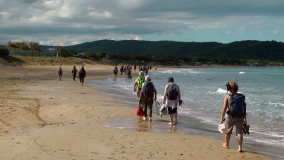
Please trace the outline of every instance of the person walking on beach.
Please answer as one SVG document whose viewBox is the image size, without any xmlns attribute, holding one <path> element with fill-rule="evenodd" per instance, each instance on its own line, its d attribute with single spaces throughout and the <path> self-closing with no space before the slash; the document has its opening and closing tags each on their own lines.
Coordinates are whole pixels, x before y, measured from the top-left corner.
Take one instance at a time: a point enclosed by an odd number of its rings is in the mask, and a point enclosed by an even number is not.
<svg viewBox="0 0 284 160">
<path fill-rule="evenodd" d="M 147 115 L 149 118 L 149 122 L 153 121 L 152 120 L 152 113 L 153 101 L 157 99 L 157 92 L 154 85 L 151 81 L 150 75 L 145 77 L 145 81 L 142 85 L 142 88 L 140 94 L 140 99 L 139 97 L 138 101 L 142 100 L 142 106 L 144 113 L 144 115 L 143 120 L 146 121 L 147 119 Z"/>
<path fill-rule="evenodd" d="M 83 86 L 84 80 L 84 79 L 86 76 L 86 72 L 84 68 L 85 67 L 82 67 L 79 72 L 80 81 L 82 86 Z"/>
<path fill-rule="evenodd" d="M 178 105 L 180 106 L 182 101 L 181 100 L 180 89 L 178 85 L 176 84 L 174 84 L 174 78 L 169 76 L 168 83 L 165 87 L 165 89 L 162 104 L 165 104 L 165 107 L 167 107 L 170 121 L 169 125 L 176 125 L 178 123 L 177 116 L 177 109 Z M 175 119 L 175 120 L 174 124 L 173 122 L 173 115 Z"/>
<path fill-rule="evenodd" d="M 145 67 L 145 71 L 147 77 L 148 74 L 148 67 Z"/>
<path fill-rule="evenodd" d="M 59 80 L 61 81 L 63 73 L 63 71 L 61 67 L 58 69 Z"/>
<path fill-rule="evenodd" d="M 142 89 L 142 85 L 145 81 L 144 73 L 145 72 L 141 71 L 140 70 L 139 75 L 135 81 L 134 86 L 134 92 L 138 91 L 137 92 L 137 99 L 141 98 L 140 97 L 141 89 Z M 142 100 L 142 99 L 138 102 L 139 106 L 141 106 L 142 102 L 141 100 Z"/>
<path fill-rule="evenodd" d="M 231 136 L 233 128 L 233 126 L 236 126 L 236 129 L 238 141 L 238 152 L 242 152 L 243 134 L 242 127 L 244 123 L 247 123 L 246 116 L 246 109 L 245 96 L 236 92 L 238 91 L 238 84 L 235 82 L 231 82 L 226 84 L 227 88 L 227 91 L 231 92 L 230 93 L 230 94 L 225 96 L 224 102 L 221 114 L 221 118 L 220 123 L 221 124 L 225 123 L 225 125 L 228 129 L 226 134 L 225 135 L 225 143 L 222 143 L 222 147 L 226 148 L 227 150 L 229 147 L 229 143 Z"/>
<path fill-rule="evenodd" d="M 113 71 L 115 75 L 115 79 L 117 76 L 117 74 L 118 70 L 116 65 Z"/>
<path fill-rule="evenodd" d="M 120 71 L 122 76 L 123 72 L 123 68 L 125 67 L 121 66 Z"/>
<path fill-rule="evenodd" d="M 128 80 L 132 79 L 131 70 L 129 69 L 128 68 L 127 73 L 128 79 L 127 77 Z"/>
<path fill-rule="evenodd" d="M 75 65 L 72 70 L 73 80 L 74 81 L 75 81 L 77 70 Z"/>
</svg>

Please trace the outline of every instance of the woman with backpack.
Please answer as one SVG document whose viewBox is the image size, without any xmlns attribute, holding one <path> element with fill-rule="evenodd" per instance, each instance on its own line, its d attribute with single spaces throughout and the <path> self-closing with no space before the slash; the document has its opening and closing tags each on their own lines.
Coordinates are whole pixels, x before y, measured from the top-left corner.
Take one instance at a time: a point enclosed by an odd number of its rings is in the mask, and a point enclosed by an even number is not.
<svg viewBox="0 0 284 160">
<path fill-rule="evenodd" d="M 247 123 L 246 118 L 246 109 L 245 96 L 241 94 L 237 93 L 238 89 L 238 84 L 235 82 L 226 83 L 227 89 L 230 93 L 230 94 L 225 96 L 223 108 L 222 108 L 220 124 L 223 124 L 224 121 L 225 126 L 227 129 L 227 131 L 225 135 L 225 143 L 222 143 L 222 147 L 223 147 L 227 149 L 229 148 L 229 143 L 231 136 L 233 128 L 233 126 L 236 126 L 236 131 L 238 138 L 238 152 L 242 152 L 243 133 L 242 129 L 244 122 L 245 124 Z"/>
<path fill-rule="evenodd" d="M 142 101 L 142 106 L 144 113 L 144 115 L 143 120 L 146 121 L 147 119 L 147 115 L 149 118 L 149 122 L 153 121 L 152 120 L 152 110 L 154 99 L 156 102 L 157 96 L 157 92 L 154 85 L 151 81 L 150 75 L 145 77 L 145 82 L 142 84 L 142 88 L 140 94 L 140 99 L 139 97 L 138 102 Z"/>
<path fill-rule="evenodd" d="M 165 90 L 163 99 L 162 104 L 165 104 L 165 108 L 166 106 L 168 108 L 168 112 L 170 121 L 169 125 L 176 125 L 178 123 L 177 118 L 177 109 L 178 105 L 180 106 L 182 102 L 181 100 L 180 89 L 178 85 L 176 84 L 174 84 L 174 80 L 173 77 L 169 77 L 168 82 L 169 83 L 165 86 Z M 173 124 L 173 116 L 174 114 L 175 121 Z"/>
<path fill-rule="evenodd" d="M 84 79 L 86 76 L 86 72 L 84 68 L 85 67 L 82 67 L 79 72 L 80 81 L 82 86 L 83 86 L 84 80 Z"/>
</svg>

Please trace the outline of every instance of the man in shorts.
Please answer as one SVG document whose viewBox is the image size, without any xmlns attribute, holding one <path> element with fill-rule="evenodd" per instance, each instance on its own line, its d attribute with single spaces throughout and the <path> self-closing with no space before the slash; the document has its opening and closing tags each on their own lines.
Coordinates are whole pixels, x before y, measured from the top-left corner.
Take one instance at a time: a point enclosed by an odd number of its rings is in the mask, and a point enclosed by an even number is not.
<svg viewBox="0 0 284 160">
<path fill-rule="evenodd" d="M 229 143 L 231 136 L 233 128 L 233 126 L 236 126 L 236 130 L 238 139 L 238 152 L 242 152 L 243 134 L 242 127 L 244 123 L 247 123 L 246 116 L 246 104 L 243 98 L 243 104 L 240 106 L 244 107 L 241 109 L 242 111 L 241 117 L 235 117 L 234 114 L 233 116 L 229 110 L 231 104 L 229 103 L 229 99 L 234 96 L 236 96 L 243 95 L 236 92 L 239 90 L 238 85 L 236 82 L 231 82 L 227 84 L 227 89 L 230 93 L 230 95 L 225 95 L 224 103 L 222 108 L 220 124 L 222 124 L 224 120 L 225 125 L 228 129 L 226 134 L 225 135 L 225 143 L 222 143 L 222 147 L 226 148 L 227 150 L 229 147 Z"/>
</svg>

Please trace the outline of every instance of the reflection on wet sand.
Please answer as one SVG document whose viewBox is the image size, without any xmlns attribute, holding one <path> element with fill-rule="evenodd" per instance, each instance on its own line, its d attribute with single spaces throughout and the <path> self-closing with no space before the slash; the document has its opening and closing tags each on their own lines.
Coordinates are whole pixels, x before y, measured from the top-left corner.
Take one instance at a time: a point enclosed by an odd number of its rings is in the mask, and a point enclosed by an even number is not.
<svg viewBox="0 0 284 160">
<path fill-rule="evenodd" d="M 177 131 L 177 127 L 175 125 L 174 127 L 171 125 L 170 124 L 169 131 L 171 133 L 176 133 Z"/>
</svg>

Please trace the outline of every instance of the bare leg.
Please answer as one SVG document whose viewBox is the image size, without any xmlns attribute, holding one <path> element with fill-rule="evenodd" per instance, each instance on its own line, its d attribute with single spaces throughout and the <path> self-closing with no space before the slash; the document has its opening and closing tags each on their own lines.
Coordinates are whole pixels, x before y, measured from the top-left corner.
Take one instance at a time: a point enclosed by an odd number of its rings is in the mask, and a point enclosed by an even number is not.
<svg viewBox="0 0 284 160">
<path fill-rule="evenodd" d="M 242 152 L 242 146 L 243 138 L 243 134 L 238 134 L 238 143 L 239 147 L 238 152 Z"/>
<path fill-rule="evenodd" d="M 177 118 L 177 113 L 174 113 L 175 122 L 174 125 L 176 125 L 178 123 Z"/>
<path fill-rule="evenodd" d="M 167 124 L 172 125 L 173 125 L 173 116 L 174 115 L 170 114 L 169 113 L 170 123 Z"/>
<path fill-rule="evenodd" d="M 225 143 L 222 143 L 222 146 L 227 149 L 229 148 L 229 143 L 231 135 L 232 134 L 225 134 Z"/>
</svg>

